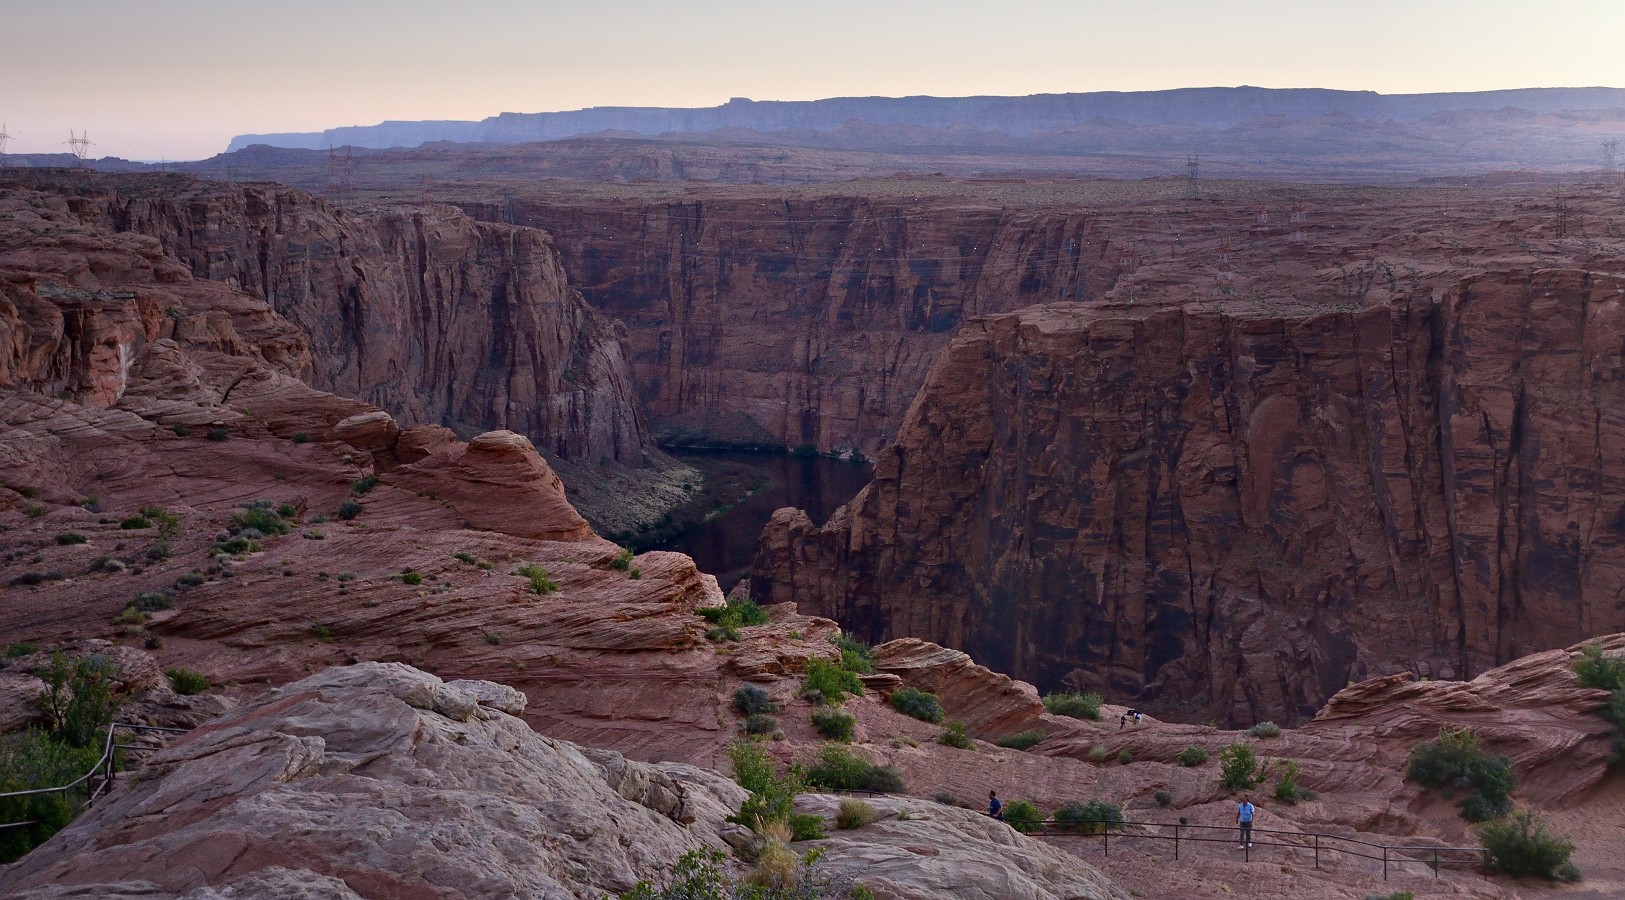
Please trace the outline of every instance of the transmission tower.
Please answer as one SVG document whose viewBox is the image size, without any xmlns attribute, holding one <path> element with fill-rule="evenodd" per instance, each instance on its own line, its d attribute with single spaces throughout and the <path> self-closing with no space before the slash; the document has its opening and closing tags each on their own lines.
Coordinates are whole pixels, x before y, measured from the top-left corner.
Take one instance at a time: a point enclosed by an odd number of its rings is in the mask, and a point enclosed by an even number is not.
<svg viewBox="0 0 1625 900">
<path fill-rule="evenodd" d="M 13 137 L 7 131 L 7 127 L 4 123 L 0 123 L 0 157 L 4 156 L 7 143 Z"/>
<path fill-rule="evenodd" d="M 89 148 L 94 145 L 88 138 L 88 130 L 77 136 L 74 131 L 70 129 L 70 138 L 66 141 L 77 161 L 78 167 L 84 167 L 88 158 Z"/>
<path fill-rule="evenodd" d="M 1603 142 L 1602 147 L 1603 160 L 1605 168 L 1611 173 L 1615 170 L 1618 158 L 1619 141 L 1616 139 L 1610 139 Z"/>
<path fill-rule="evenodd" d="M 329 146 L 329 168 L 328 191 L 342 209 L 354 191 L 354 160 L 352 148 L 346 145 L 342 153 Z"/>
<path fill-rule="evenodd" d="M 1199 159 L 1197 155 L 1192 154 L 1187 156 L 1186 164 L 1187 172 L 1187 186 L 1188 194 L 1193 197 L 1198 195 L 1198 181 Z"/>
<path fill-rule="evenodd" d="M 1556 220 L 1556 235 L 1558 240 L 1562 240 L 1566 238 L 1569 214 L 1569 208 L 1564 197 L 1559 196 L 1557 200 L 1555 208 Z"/>
</svg>

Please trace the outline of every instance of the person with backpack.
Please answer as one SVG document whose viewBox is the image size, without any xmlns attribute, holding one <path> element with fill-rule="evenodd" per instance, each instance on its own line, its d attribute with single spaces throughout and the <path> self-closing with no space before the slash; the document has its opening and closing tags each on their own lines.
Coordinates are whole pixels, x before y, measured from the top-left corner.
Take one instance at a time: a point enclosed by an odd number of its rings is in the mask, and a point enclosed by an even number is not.
<svg viewBox="0 0 1625 900">
<path fill-rule="evenodd" d="M 1250 801 L 1248 795 L 1243 794 L 1238 804 L 1238 824 L 1240 831 L 1240 843 L 1237 849 L 1248 848 L 1252 846 L 1252 830 L 1256 809 Z"/>
<path fill-rule="evenodd" d="M 1004 818 L 1002 811 L 1002 803 L 997 796 L 995 791 L 990 790 L 987 816 L 1003 822 Z"/>
</svg>

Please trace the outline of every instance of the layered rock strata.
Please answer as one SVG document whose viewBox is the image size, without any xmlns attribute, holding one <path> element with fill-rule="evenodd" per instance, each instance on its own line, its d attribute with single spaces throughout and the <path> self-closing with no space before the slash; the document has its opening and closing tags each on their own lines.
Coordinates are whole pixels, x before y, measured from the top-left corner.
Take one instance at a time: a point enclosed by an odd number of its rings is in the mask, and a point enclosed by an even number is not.
<svg viewBox="0 0 1625 900">
<path fill-rule="evenodd" d="M 474 221 L 448 206 L 338 209 L 301 191 L 270 185 L 225 185 L 172 177 L 105 177 L 43 173 L 21 176 L 90 228 L 156 240 L 169 267 L 259 298 L 307 338 L 308 358 L 295 374 L 319 389 L 379 406 L 405 423 L 447 426 L 465 439 L 486 430 L 505 429 L 525 434 L 547 455 L 574 468 L 600 505 L 593 518 L 609 531 L 629 530 L 683 499 L 675 464 L 658 451 L 642 418 L 618 325 L 594 311 L 571 289 L 548 236 L 535 230 Z M 640 473 L 641 491 L 592 491 L 597 476 L 610 479 L 628 469 Z"/>
<path fill-rule="evenodd" d="M 1049 688 L 1071 685 L 1191 719 L 1305 718 L 1349 680 L 1396 670 L 1463 679 L 1516 656 L 1625 627 L 1625 539 L 1614 514 L 1624 506 L 1625 372 L 1625 278 L 1591 270 L 1497 271 L 1463 279 L 1443 297 L 1397 296 L 1353 309 L 1322 312 L 1257 303 L 1166 305 L 1060 304 L 967 324 L 937 364 L 892 447 L 879 455 L 874 482 L 821 529 L 793 510 L 779 511 L 764 535 L 752 585 L 759 600 L 790 600 L 872 638 L 914 635 L 964 649 L 992 667 Z"/>
<path fill-rule="evenodd" d="M 814 446 L 825 451 L 856 449 L 870 454 L 889 442 L 937 354 L 964 320 L 1044 301 L 1096 298 L 1111 287 L 1122 259 L 1086 213 L 1034 211 L 836 195 L 804 198 L 706 198 L 658 203 L 585 199 L 572 204 L 514 200 L 495 212 L 551 232 L 572 282 L 593 306 L 624 323 L 641 396 L 663 440 L 676 444 Z"/>
</svg>

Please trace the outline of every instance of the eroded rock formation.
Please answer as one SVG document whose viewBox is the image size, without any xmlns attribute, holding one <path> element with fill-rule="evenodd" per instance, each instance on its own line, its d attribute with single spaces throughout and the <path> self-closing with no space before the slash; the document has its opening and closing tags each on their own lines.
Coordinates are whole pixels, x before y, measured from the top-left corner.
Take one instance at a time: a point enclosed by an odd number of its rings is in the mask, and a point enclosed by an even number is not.
<svg viewBox="0 0 1625 900">
<path fill-rule="evenodd" d="M 915 635 L 965 649 L 993 668 L 1053 689 L 1067 683 L 1194 719 L 1304 718 L 1349 680 L 1397 670 L 1461 679 L 1526 653 L 1625 628 L 1625 537 L 1615 520 L 1625 501 L 1624 278 L 1594 270 L 1495 271 L 1463 279 L 1442 298 L 1395 296 L 1354 309 L 1322 313 L 1253 303 L 1140 305 L 1058 304 L 969 323 L 939 361 L 870 486 L 821 529 L 788 509 L 770 523 L 756 564 L 753 594 L 763 600 L 790 600 L 872 638 Z"/>
</svg>

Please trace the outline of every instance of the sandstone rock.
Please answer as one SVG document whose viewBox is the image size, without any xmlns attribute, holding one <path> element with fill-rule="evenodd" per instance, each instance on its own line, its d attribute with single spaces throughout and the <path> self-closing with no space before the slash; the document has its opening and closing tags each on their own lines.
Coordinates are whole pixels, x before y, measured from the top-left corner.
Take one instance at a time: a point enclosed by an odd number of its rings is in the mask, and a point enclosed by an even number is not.
<svg viewBox="0 0 1625 900">
<path fill-rule="evenodd" d="M 911 638 L 901 638 L 871 648 L 871 659 L 877 672 L 897 676 L 904 685 L 936 694 L 952 719 L 964 721 L 971 732 L 990 740 L 1023 732 L 1040 726 L 1044 708 L 1035 688 L 977 664 L 965 653 Z"/>
<path fill-rule="evenodd" d="M 373 410 L 348 417 L 333 425 L 333 438 L 361 449 L 376 452 L 389 450 L 394 446 L 399 434 L 399 429 L 392 416 L 380 410 Z"/>
<path fill-rule="evenodd" d="M 420 425 L 402 429 L 393 449 L 398 460 L 404 463 L 413 463 L 450 447 L 459 441 L 456 436 L 450 429 L 440 426 Z"/>
<path fill-rule="evenodd" d="M 1091 867 L 1056 849 L 1023 835 L 1003 823 L 971 811 L 910 798 L 880 797 L 866 799 L 881 816 L 875 824 L 852 830 L 829 830 L 827 839 L 819 842 L 831 871 L 857 878 L 880 898 L 891 900 L 936 900 L 947 896 L 977 900 L 1117 900 L 1130 896 Z M 812 793 L 796 798 L 797 811 L 821 815 L 833 822 L 840 797 Z M 895 818 L 900 809 L 909 811 L 908 819 Z"/>
<path fill-rule="evenodd" d="M 365 664 L 324 672 L 283 688 L 176 741 L 108 799 L 18 864 L 0 873 L 0 889 L 10 896 L 51 886 L 51 897 L 70 887 L 96 885 L 115 896 L 213 896 L 267 896 L 281 885 L 305 882 L 312 897 L 344 896 L 335 880 L 361 896 L 490 897 L 523 895 L 593 898 L 627 888 L 695 846 L 723 847 L 721 814 L 741 797 L 737 786 L 724 796 L 709 794 L 716 780 L 683 780 L 602 753 L 599 766 L 572 745 L 538 736 L 517 719 L 493 710 L 460 722 L 431 708 L 449 689 L 440 679 L 401 665 Z"/>
<path fill-rule="evenodd" d="M 762 602 L 791 601 L 874 639 L 909 635 L 964 649 L 992 668 L 1052 690 L 1069 684 L 1167 716 L 1240 722 L 1307 719 L 1342 684 L 1374 674 L 1408 670 L 1466 678 L 1527 653 L 1625 627 L 1615 596 L 1625 576 L 1625 543 L 1584 523 L 1625 503 L 1625 456 L 1601 448 L 1625 445 L 1625 393 L 1619 335 L 1625 332 L 1625 280 L 1605 272 L 1507 270 L 1461 279 L 1441 301 L 1395 294 L 1356 308 L 1287 310 L 1260 303 L 1053 304 L 967 324 L 938 361 L 892 448 L 880 454 L 873 482 L 821 529 L 793 513 L 776 514 L 761 542 L 751 593 Z"/>
<path fill-rule="evenodd" d="M 472 527 L 539 539 L 578 541 L 592 537 L 592 529 L 564 497 L 564 485 L 526 437 L 506 430 L 481 434 L 466 445 L 455 445 L 421 461 L 390 472 L 388 482 L 413 490 L 432 491 L 456 510 Z M 515 519 L 513 513 L 523 509 L 523 518 Z"/>
</svg>

